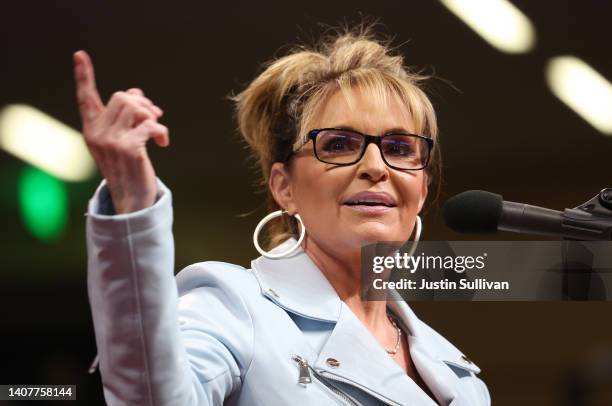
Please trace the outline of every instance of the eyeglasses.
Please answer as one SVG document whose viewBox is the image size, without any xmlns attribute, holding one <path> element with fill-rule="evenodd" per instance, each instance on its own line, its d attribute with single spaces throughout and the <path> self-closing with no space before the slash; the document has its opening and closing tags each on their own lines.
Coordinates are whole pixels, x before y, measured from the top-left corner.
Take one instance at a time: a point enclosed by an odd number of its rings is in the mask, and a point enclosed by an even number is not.
<svg viewBox="0 0 612 406">
<path fill-rule="evenodd" d="M 354 130 L 338 128 L 324 128 L 310 130 L 300 145 L 294 148 L 285 161 L 289 159 L 291 155 L 304 146 L 309 140 L 313 141 L 314 156 L 321 162 L 337 165 L 352 165 L 361 160 L 369 144 L 374 142 L 379 148 L 383 161 L 391 168 L 401 170 L 421 170 L 427 167 L 433 146 L 433 139 L 425 136 L 402 132 L 386 134 L 379 136 L 364 134 Z"/>
</svg>

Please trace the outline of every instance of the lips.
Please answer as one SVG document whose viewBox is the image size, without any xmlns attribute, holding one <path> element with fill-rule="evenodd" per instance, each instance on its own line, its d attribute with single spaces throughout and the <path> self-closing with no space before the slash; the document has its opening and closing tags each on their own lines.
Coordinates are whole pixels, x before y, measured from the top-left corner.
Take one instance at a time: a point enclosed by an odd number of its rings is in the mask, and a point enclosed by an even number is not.
<svg viewBox="0 0 612 406">
<path fill-rule="evenodd" d="M 343 201 L 343 205 L 354 206 L 361 206 L 396 207 L 397 205 L 395 199 L 386 192 L 361 192 L 351 196 Z"/>
</svg>

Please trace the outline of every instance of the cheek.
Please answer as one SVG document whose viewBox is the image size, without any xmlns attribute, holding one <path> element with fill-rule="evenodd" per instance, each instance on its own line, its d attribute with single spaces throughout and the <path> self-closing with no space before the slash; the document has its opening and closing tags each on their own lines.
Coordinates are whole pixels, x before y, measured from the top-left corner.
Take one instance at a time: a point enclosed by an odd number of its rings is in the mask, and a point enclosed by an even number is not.
<svg viewBox="0 0 612 406">
<path fill-rule="evenodd" d="M 339 186 L 338 181 L 332 174 L 325 170 L 324 164 L 316 162 L 296 167 L 297 171 L 293 179 L 294 183 L 294 187 L 295 201 L 296 205 L 301 212 L 310 214 L 319 211 L 320 216 L 326 216 L 329 208 L 335 201 L 334 197 Z"/>
<path fill-rule="evenodd" d="M 411 213 L 418 211 L 423 195 L 423 190 L 426 185 L 427 179 L 421 171 L 420 173 L 414 175 L 410 174 L 401 174 L 397 179 L 396 188 L 401 198 L 403 209 Z"/>
</svg>

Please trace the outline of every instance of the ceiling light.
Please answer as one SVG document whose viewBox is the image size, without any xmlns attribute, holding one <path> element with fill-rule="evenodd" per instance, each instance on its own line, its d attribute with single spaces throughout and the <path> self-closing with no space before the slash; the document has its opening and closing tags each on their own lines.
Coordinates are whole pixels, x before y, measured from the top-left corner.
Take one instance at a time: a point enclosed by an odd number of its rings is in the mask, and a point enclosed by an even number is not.
<svg viewBox="0 0 612 406">
<path fill-rule="evenodd" d="M 90 178 L 95 172 L 95 165 L 91 157 L 80 133 L 42 112 L 30 106 L 18 104 L 8 106 L 0 111 L 0 147 L 19 158 L 61 179 L 69 181 L 81 181 Z"/>
<path fill-rule="evenodd" d="M 556 96 L 597 130 L 608 135 L 612 135 L 612 84 L 603 76 L 585 62 L 575 56 L 559 56 L 550 60 L 545 68 L 546 80 L 551 90 Z"/>
<path fill-rule="evenodd" d="M 502 52 L 513 54 L 528 52 L 534 48 L 536 40 L 536 31 L 531 21 L 515 6 L 507 0 L 441 0 L 441 3 L 462 20 L 488 43 Z"/>
</svg>

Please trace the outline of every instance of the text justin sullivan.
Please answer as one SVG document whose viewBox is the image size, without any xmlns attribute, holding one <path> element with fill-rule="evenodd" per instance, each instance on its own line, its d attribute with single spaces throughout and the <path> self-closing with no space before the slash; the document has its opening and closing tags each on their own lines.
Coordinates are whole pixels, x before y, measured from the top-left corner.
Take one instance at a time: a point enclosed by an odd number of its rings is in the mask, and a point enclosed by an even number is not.
<svg viewBox="0 0 612 406">
<path fill-rule="evenodd" d="M 375 279 L 373 283 L 374 289 L 418 290 L 506 290 L 510 290 L 510 285 L 508 281 L 488 281 L 482 277 L 471 281 L 463 279 L 458 282 L 445 279 L 438 281 L 432 281 L 420 280 L 420 283 L 414 280 L 403 278 L 396 281 L 385 281 L 381 279 Z"/>
</svg>

